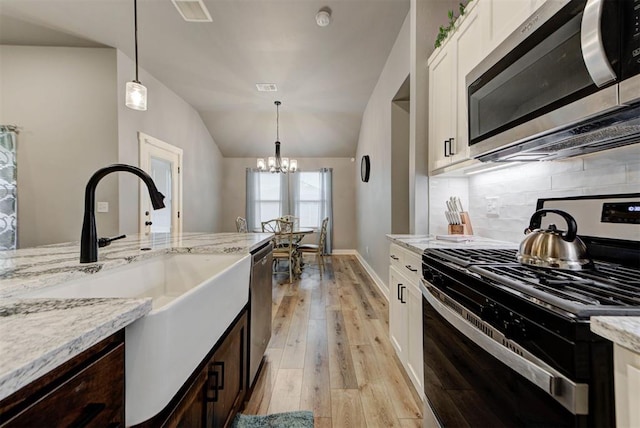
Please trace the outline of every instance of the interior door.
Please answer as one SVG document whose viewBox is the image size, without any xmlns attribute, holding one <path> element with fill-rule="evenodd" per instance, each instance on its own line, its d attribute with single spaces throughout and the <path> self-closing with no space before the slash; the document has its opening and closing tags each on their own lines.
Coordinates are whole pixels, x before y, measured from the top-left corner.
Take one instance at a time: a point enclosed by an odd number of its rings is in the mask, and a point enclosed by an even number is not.
<svg viewBox="0 0 640 428">
<path fill-rule="evenodd" d="M 165 197 L 165 208 L 158 210 L 152 209 L 146 188 L 140 187 L 140 233 L 180 233 L 182 229 L 182 160 L 183 150 L 139 131 L 138 135 L 140 150 L 140 167 L 152 177 L 157 188 Z"/>
</svg>

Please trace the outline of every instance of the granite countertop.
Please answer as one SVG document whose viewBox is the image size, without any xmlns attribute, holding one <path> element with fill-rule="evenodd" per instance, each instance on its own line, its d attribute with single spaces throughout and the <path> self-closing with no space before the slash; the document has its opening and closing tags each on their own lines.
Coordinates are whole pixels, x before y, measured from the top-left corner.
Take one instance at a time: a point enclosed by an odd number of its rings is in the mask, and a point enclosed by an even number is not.
<svg viewBox="0 0 640 428">
<path fill-rule="evenodd" d="M 495 240 L 474 235 L 408 235 L 386 234 L 388 240 L 420 255 L 427 249 L 444 248 L 495 248 L 518 249 L 518 244 L 510 242 Z"/>
<path fill-rule="evenodd" d="M 137 299 L 104 298 L 86 299 L 58 299 L 28 298 L 27 293 L 37 290 L 168 253 L 235 254 L 247 254 L 268 241 L 272 235 L 264 233 L 252 233 L 248 234 L 230 233 L 207 234 L 201 233 L 186 233 L 178 236 L 162 235 L 131 235 L 99 250 L 98 263 L 79 264 L 79 243 L 65 243 L 10 251 L 0 252 L 0 358 L 0 399 L 4 398 L 107 337 L 149 313 L 152 309 L 151 298 Z"/>
<path fill-rule="evenodd" d="M 595 333 L 607 339 L 636 353 L 640 353 L 640 317 L 626 317 L 604 316 L 591 317 L 591 330 Z"/>
</svg>

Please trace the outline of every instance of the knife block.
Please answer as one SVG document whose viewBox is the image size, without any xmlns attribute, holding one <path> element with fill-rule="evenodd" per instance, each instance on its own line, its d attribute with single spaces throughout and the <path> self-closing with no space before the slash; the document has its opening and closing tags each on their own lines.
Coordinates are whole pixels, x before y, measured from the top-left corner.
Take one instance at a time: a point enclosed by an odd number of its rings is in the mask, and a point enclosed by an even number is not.
<svg viewBox="0 0 640 428">
<path fill-rule="evenodd" d="M 461 218 L 462 224 L 448 224 L 448 234 L 455 235 L 473 235 L 473 231 L 468 212 L 459 212 Z"/>
</svg>

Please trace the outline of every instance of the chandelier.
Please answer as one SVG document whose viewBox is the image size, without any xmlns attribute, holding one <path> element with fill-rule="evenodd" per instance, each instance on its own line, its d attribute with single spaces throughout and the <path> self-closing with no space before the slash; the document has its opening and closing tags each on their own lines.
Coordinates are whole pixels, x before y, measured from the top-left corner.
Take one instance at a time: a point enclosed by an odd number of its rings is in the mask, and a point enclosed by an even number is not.
<svg viewBox="0 0 640 428">
<path fill-rule="evenodd" d="M 257 168 L 261 171 L 268 170 L 273 173 L 286 173 L 291 172 L 293 173 L 297 171 L 297 160 L 284 157 L 281 157 L 280 152 L 279 129 L 279 107 L 282 103 L 279 101 L 275 101 L 277 112 L 277 120 L 276 124 L 277 136 L 275 143 L 275 156 L 269 156 L 266 165 L 264 158 L 257 158 Z"/>
</svg>

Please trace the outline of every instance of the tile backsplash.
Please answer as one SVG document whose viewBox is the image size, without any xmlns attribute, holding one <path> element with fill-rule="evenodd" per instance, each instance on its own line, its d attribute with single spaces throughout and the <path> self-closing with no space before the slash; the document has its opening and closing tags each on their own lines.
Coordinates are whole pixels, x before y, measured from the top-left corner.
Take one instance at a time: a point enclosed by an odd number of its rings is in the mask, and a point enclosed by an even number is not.
<svg viewBox="0 0 640 428">
<path fill-rule="evenodd" d="M 536 202 L 540 198 L 640 192 L 640 145 L 636 144 L 589 155 L 557 161 L 526 163 L 507 168 L 474 175 L 463 178 L 434 177 L 430 179 L 429 212 L 430 232 L 435 234 L 446 233 L 446 224 L 443 213 L 444 200 L 450 195 L 457 195 L 461 197 L 470 214 L 475 235 L 515 242 L 520 242 L 523 236 L 523 232 L 536 208 Z M 487 210 L 490 205 L 494 206 L 493 210 Z"/>
</svg>

